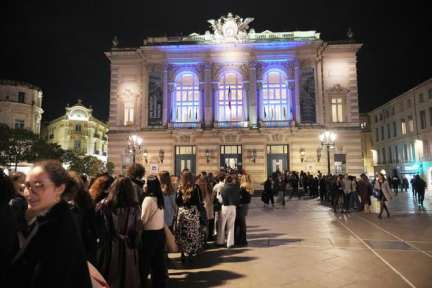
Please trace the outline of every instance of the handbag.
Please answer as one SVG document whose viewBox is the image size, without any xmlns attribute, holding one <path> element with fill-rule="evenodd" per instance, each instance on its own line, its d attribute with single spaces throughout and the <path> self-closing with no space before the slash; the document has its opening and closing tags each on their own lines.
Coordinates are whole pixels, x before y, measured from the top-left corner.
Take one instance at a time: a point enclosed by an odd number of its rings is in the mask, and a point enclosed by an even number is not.
<svg viewBox="0 0 432 288">
<path fill-rule="evenodd" d="M 202 225 L 203 226 L 207 226 L 207 215 L 206 210 L 202 201 L 201 196 L 201 192 L 198 186 L 194 186 L 198 188 L 197 190 L 198 194 L 200 209 L 200 221 Z"/>
<path fill-rule="evenodd" d="M 380 190 L 376 189 L 374 189 L 373 192 L 373 197 L 377 198 L 378 199 L 380 195 Z"/>
<path fill-rule="evenodd" d="M 172 253 L 177 252 L 178 248 L 173 235 L 171 231 L 165 222 L 164 223 L 165 240 L 165 251 L 168 253 Z"/>
</svg>

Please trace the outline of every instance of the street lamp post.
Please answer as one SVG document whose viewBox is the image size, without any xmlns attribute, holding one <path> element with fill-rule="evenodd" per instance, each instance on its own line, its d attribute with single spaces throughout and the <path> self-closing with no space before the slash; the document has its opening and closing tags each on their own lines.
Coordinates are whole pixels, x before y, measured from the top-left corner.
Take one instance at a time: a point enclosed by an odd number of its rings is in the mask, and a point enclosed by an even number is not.
<svg viewBox="0 0 432 288">
<path fill-rule="evenodd" d="M 135 164 L 135 158 L 136 154 L 140 154 L 141 152 L 141 150 L 142 138 L 136 135 L 131 135 L 133 136 L 129 136 L 128 141 L 128 148 L 129 152 L 133 155 L 133 164 Z"/>
<path fill-rule="evenodd" d="M 321 142 L 321 148 L 324 149 L 324 147 L 325 147 L 327 151 L 328 169 L 328 176 L 331 172 L 330 171 L 330 150 L 334 148 L 336 136 L 336 134 L 332 132 L 326 131 L 324 132 L 322 132 L 319 137 Z"/>
</svg>

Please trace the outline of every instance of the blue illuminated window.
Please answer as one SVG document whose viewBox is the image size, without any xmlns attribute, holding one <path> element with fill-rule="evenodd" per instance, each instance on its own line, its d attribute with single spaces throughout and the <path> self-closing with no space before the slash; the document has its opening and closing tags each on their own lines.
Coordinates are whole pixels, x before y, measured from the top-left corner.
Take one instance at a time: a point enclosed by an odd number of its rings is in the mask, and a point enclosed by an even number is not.
<svg viewBox="0 0 432 288">
<path fill-rule="evenodd" d="M 200 95 L 198 77 L 194 74 L 190 72 L 186 72 L 177 77 L 173 98 L 172 122 L 200 122 L 200 103 L 199 105 Z"/>
<path fill-rule="evenodd" d="M 217 121 L 221 122 L 230 121 L 245 121 L 242 119 L 245 119 L 243 105 L 243 97 L 244 99 L 242 81 L 241 77 L 237 73 L 229 72 L 222 75 L 219 81 L 219 89 L 216 96 L 217 98 Z"/>
<path fill-rule="evenodd" d="M 286 121 L 291 119 L 292 113 L 290 106 L 287 79 L 285 75 L 279 71 L 270 71 L 264 75 L 263 80 L 262 88 L 261 119 L 263 121 Z"/>
</svg>

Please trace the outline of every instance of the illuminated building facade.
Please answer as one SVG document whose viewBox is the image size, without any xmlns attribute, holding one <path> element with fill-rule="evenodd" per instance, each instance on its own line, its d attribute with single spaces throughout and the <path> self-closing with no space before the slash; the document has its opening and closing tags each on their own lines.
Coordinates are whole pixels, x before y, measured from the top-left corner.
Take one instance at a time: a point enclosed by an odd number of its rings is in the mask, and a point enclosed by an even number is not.
<svg viewBox="0 0 432 288">
<path fill-rule="evenodd" d="M 40 134 L 41 122 L 43 112 L 42 105 L 42 90 L 38 87 L 34 85 L 18 81 L 0 80 L 0 123 L 5 124 L 12 128 L 23 128 L 31 130 L 35 134 Z"/>
<path fill-rule="evenodd" d="M 113 48 L 105 54 L 111 62 L 110 128 L 109 160 L 114 163 L 119 174 L 131 163 L 131 156 L 126 148 L 128 135 L 136 134 L 143 138 L 142 152 L 136 160 L 145 165 L 150 173 L 167 170 L 178 175 L 183 168 L 189 168 L 195 173 L 202 171 L 215 172 L 224 167 L 234 167 L 251 175 L 255 183 L 265 180 L 267 175 L 276 169 L 289 170 L 326 171 L 327 161 L 326 152 L 321 156 L 319 134 L 327 129 L 337 133 L 336 147 L 331 152 L 332 173 L 346 170 L 357 175 L 362 172 L 362 158 L 357 85 L 356 54 L 362 46 L 351 41 L 332 43 L 321 40 L 320 34 L 314 31 L 296 32 L 256 32 L 248 27 L 253 18 L 243 19 L 230 13 L 216 20 L 208 20 L 214 30 L 201 35 L 195 33 L 185 36 L 147 38 L 140 48 L 120 48 L 117 38 L 113 39 Z"/>
<path fill-rule="evenodd" d="M 93 117 L 92 113 L 93 111 L 91 107 L 86 107 L 80 99 L 77 103 L 71 107 L 65 107 L 66 112 L 63 116 L 51 121 L 42 129 L 41 136 L 43 138 L 49 143 L 56 143 L 66 150 L 71 150 L 93 156 L 105 162 L 107 161 L 108 137 L 108 124 Z"/>
<path fill-rule="evenodd" d="M 371 123 L 371 129 L 373 144 L 373 155 L 374 169 L 376 173 L 382 172 L 390 177 L 395 169 L 399 174 L 404 175 L 409 179 L 414 175 L 418 173 L 426 180 L 428 180 L 428 185 L 432 184 L 432 79 L 430 79 L 368 113 Z"/>
</svg>

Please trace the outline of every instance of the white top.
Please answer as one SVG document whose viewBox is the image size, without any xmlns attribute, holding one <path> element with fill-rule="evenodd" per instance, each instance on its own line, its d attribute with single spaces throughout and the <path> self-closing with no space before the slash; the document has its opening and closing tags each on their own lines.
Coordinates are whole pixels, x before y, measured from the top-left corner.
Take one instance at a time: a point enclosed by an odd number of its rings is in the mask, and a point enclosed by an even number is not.
<svg viewBox="0 0 432 288">
<path fill-rule="evenodd" d="M 157 201 L 156 197 L 146 197 L 143 202 L 142 207 L 141 219 L 143 224 L 143 230 L 159 230 L 163 228 L 164 218 L 164 210 L 157 207 Z"/>
<path fill-rule="evenodd" d="M 220 204 L 222 204 L 222 200 L 220 192 L 221 188 L 224 187 L 225 183 L 221 181 L 222 182 L 217 183 L 213 188 L 213 191 Z"/>
</svg>

